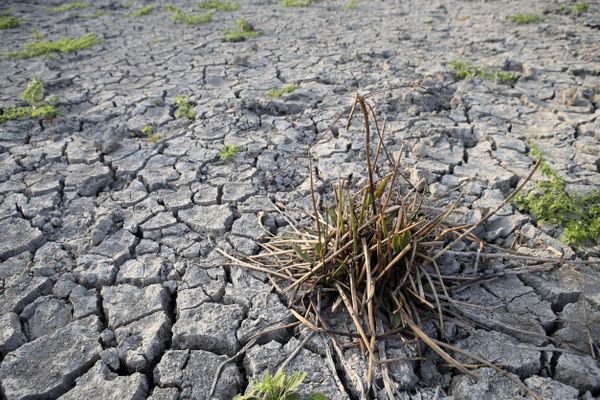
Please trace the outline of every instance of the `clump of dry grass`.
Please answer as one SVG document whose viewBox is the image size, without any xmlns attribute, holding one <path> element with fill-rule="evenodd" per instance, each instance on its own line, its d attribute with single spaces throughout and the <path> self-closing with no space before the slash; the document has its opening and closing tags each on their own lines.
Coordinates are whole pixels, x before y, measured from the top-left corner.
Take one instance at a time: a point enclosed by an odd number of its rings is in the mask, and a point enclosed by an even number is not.
<svg viewBox="0 0 600 400">
<path fill-rule="evenodd" d="M 559 259 L 539 259 L 501 251 L 495 246 L 489 247 L 472 233 L 513 199 L 539 166 L 539 161 L 529 175 L 501 205 L 491 211 L 476 224 L 469 226 L 451 226 L 445 221 L 456 205 L 452 204 L 437 212 L 426 206 L 426 198 L 403 177 L 401 160 L 393 158 L 384 143 L 385 123 L 380 127 L 367 97 L 356 94 L 350 113 L 349 126 L 355 113 L 361 115 L 365 137 L 366 183 L 357 189 L 339 178 L 332 191 L 332 205 L 319 207 L 315 190 L 309 149 L 309 164 L 313 209 L 311 217 L 314 223 L 306 227 L 293 226 L 286 238 L 274 237 L 262 245 L 264 252 L 241 260 L 230 256 L 240 266 L 268 273 L 277 289 L 288 297 L 290 309 L 297 319 L 312 330 L 350 337 L 354 344 L 364 350 L 369 365 L 367 383 L 371 384 L 376 366 L 380 365 L 377 342 L 383 338 L 425 344 L 451 366 L 468 375 L 473 366 L 458 362 L 452 354 L 463 352 L 444 341 L 444 326 L 450 318 L 455 323 L 463 317 L 451 295 L 454 290 L 494 276 L 443 274 L 439 264 L 440 257 L 449 252 L 459 254 L 451 248 L 459 242 L 471 242 L 477 250 L 459 253 L 473 257 L 475 268 L 485 258 L 509 258 L 513 256 L 530 264 L 517 272 L 526 272 L 558 263 Z M 336 311 L 343 307 L 353 322 L 353 329 L 346 332 L 334 331 L 322 315 L 326 307 Z M 430 336 L 422 329 L 423 321 L 436 319 L 440 340 Z M 480 366 L 499 368 L 474 355 L 467 355 Z M 529 389 L 525 388 L 532 397 L 537 398 Z M 494 252 L 484 252 L 487 247 Z"/>
</svg>

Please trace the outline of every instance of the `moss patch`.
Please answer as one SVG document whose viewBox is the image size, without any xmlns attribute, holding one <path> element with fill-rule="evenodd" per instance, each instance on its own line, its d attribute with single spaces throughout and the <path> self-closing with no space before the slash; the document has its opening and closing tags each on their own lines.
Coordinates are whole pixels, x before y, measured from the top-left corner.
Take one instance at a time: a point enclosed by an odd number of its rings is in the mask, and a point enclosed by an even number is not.
<svg viewBox="0 0 600 400">
<path fill-rule="evenodd" d="M 538 180 L 534 189 L 527 194 L 516 197 L 515 204 L 519 210 L 529 212 L 538 220 L 558 225 L 563 228 L 562 239 L 566 244 L 584 244 L 589 242 L 594 243 L 600 238 L 600 190 L 596 190 L 586 193 L 575 193 L 566 191 L 566 182 L 542 159 L 540 168 L 542 176 L 546 179 Z M 530 144 L 530 155 L 536 158 L 541 158 L 542 154 L 535 145 Z"/>
<path fill-rule="evenodd" d="M 61 6 L 53 8 L 50 8 L 49 11 L 54 13 L 65 12 L 77 9 L 81 9 L 86 8 L 90 6 L 91 5 L 87 3 L 76 2 L 72 3 L 65 4 Z"/>
<path fill-rule="evenodd" d="M 51 53 L 70 53 L 90 47 L 101 42 L 94 33 L 88 33 L 76 39 L 62 38 L 57 41 L 37 41 L 25 44 L 25 46 L 20 50 L 4 53 L 5 56 L 9 58 L 24 59 L 35 57 Z"/>
<path fill-rule="evenodd" d="M 449 64 L 457 78 L 461 79 L 470 78 L 475 78 L 477 77 L 492 81 L 507 82 L 513 82 L 516 78 L 514 74 L 508 71 L 485 69 L 463 60 L 451 60 Z"/>
<path fill-rule="evenodd" d="M 271 89 L 265 93 L 265 97 L 272 98 L 279 98 L 283 96 L 284 94 L 288 94 L 293 92 L 299 88 L 300 88 L 300 84 L 296 83 L 292 83 L 292 84 L 287 85 L 280 88 L 273 88 Z"/>
<path fill-rule="evenodd" d="M 0 29 L 8 29 L 18 27 L 20 24 L 20 19 L 16 17 L 7 15 L 2 15 L 4 16 L 0 16 Z"/>
<path fill-rule="evenodd" d="M 541 16 L 533 14 L 523 13 L 516 13 L 518 14 L 511 15 L 506 17 L 510 22 L 521 25 L 534 23 L 539 22 L 544 20 L 545 19 Z"/>
<path fill-rule="evenodd" d="M 219 11 L 235 11 L 239 8 L 238 4 L 230 1 L 225 2 L 212 0 L 213 1 L 203 1 L 197 4 L 197 8 L 207 9 L 211 9 Z"/>
</svg>

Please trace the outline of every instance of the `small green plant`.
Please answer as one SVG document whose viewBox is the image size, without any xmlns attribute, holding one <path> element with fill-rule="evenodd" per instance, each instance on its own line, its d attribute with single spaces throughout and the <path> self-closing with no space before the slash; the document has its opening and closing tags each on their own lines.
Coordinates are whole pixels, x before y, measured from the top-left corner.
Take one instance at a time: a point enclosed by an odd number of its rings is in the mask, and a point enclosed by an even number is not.
<svg viewBox="0 0 600 400">
<path fill-rule="evenodd" d="M 58 115 L 56 108 L 50 103 L 54 103 L 59 100 L 55 97 L 45 100 L 44 99 L 44 86 L 42 81 L 38 78 L 33 78 L 28 84 L 22 94 L 21 97 L 28 106 L 20 107 L 15 107 L 4 109 L 0 109 L 0 123 L 25 117 L 38 118 L 52 118 Z"/>
<path fill-rule="evenodd" d="M 225 2 L 216 0 L 211 0 L 209 1 L 203 1 L 197 4 L 197 8 L 207 9 L 211 9 L 219 11 L 235 11 L 239 8 L 238 4 L 230 1 Z"/>
<path fill-rule="evenodd" d="M 515 203 L 519 210 L 529 212 L 538 220 L 563 226 L 562 240 L 568 244 L 582 244 L 590 241 L 593 242 L 600 238 L 600 189 L 584 194 L 566 192 L 566 182 L 542 159 L 540 167 L 542 176 L 547 179 L 537 181 L 534 190 L 528 193 L 517 197 Z M 541 160 L 542 154 L 534 144 L 530 143 L 530 155 Z"/>
<path fill-rule="evenodd" d="M 140 17 L 148 15 L 154 11 L 155 7 L 153 4 L 149 4 L 135 11 L 131 14 L 134 17 Z"/>
<path fill-rule="evenodd" d="M 356 8 L 356 0 L 349 0 L 349 1 L 341 6 L 341 9 L 344 10 L 351 10 Z"/>
<path fill-rule="evenodd" d="M 515 76 L 510 72 L 506 71 L 485 69 L 463 60 L 451 60 L 449 64 L 457 78 L 462 79 L 479 77 L 491 81 L 510 82 L 515 80 Z"/>
<path fill-rule="evenodd" d="M 284 94 L 288 94 L 293 92 L 299 88 L 300 88 L 300 84 L 296 83 L 292 83 L 292 84 L 287 85 L 280 88 L 273 88 L 269 90 L 265 93 L 265 97 L 272 98 L 279 98 L 283 96 Z"/>
<path fill-rule="evenodd" d="M 65 4 L 61 6 L 53 8 L 49 8 L 51 9 L 49 11 L 54 13 L 71 11 L 71 10 L 87 8 L 91 5 L 87 3 L 76 2 L 72 2 L 74 3 Z"/>
<path fill-rule="evenodd" d="M 165 11 L 172 13 L 171 18 L 175 23 L 190 25 L 204 24 L 205 23 L 211 22 L 214 11 L 211 11 L 204 14 L 198 15 L 193 15 L 185 12 L 180 8 L 170 4 L 168 4 L 164 6 Z"/>
<path fill-rule="evenodd" d="M 91 19 L 95 19 L 103 16 L 108 15 L 108 12 L 104 10 L 99 10 L 93 13 L 94 14 L 84 15 L 79 14 L 78 13 L 77 18 L 87 20 Z"/>
<path fill-rule="evenodd" d="M 128 2 L 124 2 L 121 4 L 121 8 L 125 9 L 129 9 L 133 6 L 134 2 L 132 1 L 126 1 Z"/>
<path fill-rule="evenodd" d="M 281 4 L 285 7 L 305 7 L 310 6 L 313 2 L 313 0 L 282 0 Z"/>
<path fill-rule="evenodd" d="M 243 41 L 247 38 L 255 37 L 261 33 L 254 30 L 253 25 L 247 22 L 244 18 L 241 18 L 236 21 L 235 29 L 226 30 L 224 36 L 224 42 L 239 42 Z"/>
<path fill-rule="evenodd" d="M 0 17 L 0 30 L 14 28 L 19 26 L 20 24 L 20 19 L 16 17 L 8 15 L 3 15 L 1 16 Z"/>
<path fill-rule="evenodd" d="M 587 11 L 588 11 L 589 5 L 588 3 L 584 2 L 578 2 L 571 7 L 571 12 L 572 14 L 579 15 Z"/>
<path fill-rule="evenodd" d="M 193 109 L 194 104 L 188 101 L 181 95 L 177 95 L 174 100 L 175 112 L 175 119 L 186 118 L 192 121 L 196 117 L 196 113 Z"/>
<path fill-rule="evenodd" d="M 240 150 L 239 146 L 238 146 L 234 144 L 224 144 L 222 148 L 219 152 L 219 158 L 223 161 L 225 161 L 234 157 L 238 154 Z"/>
<path fill-rule="evenodd" d="M 51 53 L 70 53 L 90 47 L 101 42 L 94 33 L 88 33 L 76 39 L 62 38 L 57 41 L 37 41 L 25 44 L 23 49 L 11 52 L 4 53 L 5 56 L 9 58 L 23 59 L 35 57 Z"/>
<path fill-rule="evenodd" d="M 160 140 L 161 139 L 161 135 L 157 133 L 154 132 L 154 127 L 152 124 L 148 124 L 143 127 L 140 130 L 141 135 L 147 138 L 148 141 L 153 144 Z"/>
<path fill-rule="evenodd" d="M 518 13 L 516 14 L 507 16 L 506 18 L 511 22 L 519 25 L 535 23 L 543 20 L 545 19 L 541 16 L 533 14 L 523 13 Z"/>
<path fill-rule="evenodd" d="M 285 375 L 283 371 L 279 370 L 272 378 L 268 371 L 261 382 L 252 382 L 246 391 L 245 395 L 238 394 L 233 400 L 301 400 L 301 398 L 296 392 L 307 375 L 305 372 L 295 372 L 288 376 Z M 312 394 L 306 400 L 328 400 L 327 397 L 321 394 Z"/>
</svg>

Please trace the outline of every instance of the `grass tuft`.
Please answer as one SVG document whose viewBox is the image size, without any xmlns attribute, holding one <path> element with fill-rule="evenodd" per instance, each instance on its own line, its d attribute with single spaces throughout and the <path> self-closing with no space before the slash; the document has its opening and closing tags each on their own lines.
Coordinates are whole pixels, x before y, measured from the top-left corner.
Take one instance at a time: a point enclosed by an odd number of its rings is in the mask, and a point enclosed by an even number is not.
<svg viewBox="0 0 600 400">
<path fill-rule="evenodd" d="M 282 0 L 281 4 L 285 7 L 305 7 L 310 6 L 313 2 L 313 0 Z"/>
<path fill-rule="evenodd" d="M 225 2 L 216 0 L 212 0 L 210 1 L 203 1 L 197 4 L 197 7 L 203 9 L 210 9 L 220 11 L 235 11 L 239 8 L 238 4 L 230 1 Z"/>
<path fill-rule="evenodd" d="M 58 113 L 54 105 L 50 104 L 57 101 L 57 98 L 52 98 L 47 101 L 44 100 L 44 86 L 42 81 L 38 78 L 33 78 L 28 84 L 22 94 L 21 97 L 28 106 L 22 107 L 15 107 L 4 109 L 0 109 L 0 124 L 8 121 L 26 117 L 35 118 L 51 118 L 56 117 Z"/>
<path fill-rule="evenodd" d="M 203 24 L 211 22 L 214 11 L 211 11 L 204 14 L 198 15 L 194 15 L 187 13 L 180 8 L 171 4 L 164 5 L 164 10 L 171 13 L 171 19 L 176 23 L 191 25 Z"/>
<path fill-rule="evenodd" d="M 540 168 L 542 175 L 545 179 L 536 181 L 535 189 L 528 193 L 517 197 L 515 203 L 519 210 L 529 212 L 538 220 L 548 222 L 563 227 L 562 239 L 565 243 L 577 245 L 597 242 L 600 237 L 600 189 L 584 194 L 574 193 L 566 191 L 566 182 L 542 159 Z M 541 160 L 543 155 L 534 144 L 530 143 L 530 155 Z"/>
<path fill-rule="evenodd" d="M 23 49 L 11 52 L 4 53 L 5 56 L 9 58 L 22 59 L 32 58 L 50 53 L 70 53 L 85 49 L 101 42 L 94 33 L 88 33 L 76 39 L 62 38 L 57 41 L 37 41 L 25 44 Z"/>
<path fill-rule="evenodd" d="M 20 24 L 20 19 L 16 17 L 8 15 L 2 15 L 4 16 L 0 16 L 0 30 L 14 28 L 19 26 Z"/>
<path fill-rule="evenodd" d="M 304 372 L 295 372 L 287 377 L 281 369 L 272 378 L 267 370 L 262 381 L 253 381 L 249 386 L 244 395 L 239 394 L 235 396 L 233 400 L 299 400 L 301 399 L 297 392 L 307 374 Z M 327 397 L 321 394 L 312 394 L 306 400 L 328 400 Z"/>
<path fill-rule="evenodd" d="M 578 2 L 572 6 L 570 10 L 572 14 L 577 15 L 579 15 L 587 11 L 588 11 L 589 5 L 588 3 L 584 2 Z"/>
<path fill-rule="evenodd" d="M 491 81 L 509 83 L 517 79 L 513 73 L 506 71 L 485 69 L 463 60 L 451 60 L 449 64 L 457 78 L 462 79 L 479 77 Z"/>
<path fill-rule="evenodd" d="M 224 161 L 228 160 L 234 157 L 238 154 L 240 150 L 239 146 L 238 146 L 234 144 L 224 144 L 218 155 L 221 160 Z"/>
<path fill-rule="evenodd" d="M 175 119 L 186 118 L 192 120 L 196 118 L 196 113 L 193 109 L 194 104 L 188 101 L 181 95 L 177 95 L 174 100 L 175 112 Z"/>
<path fill-rule="evenodd" d="M 49 11 L 55 13 L 61 12 L 65 12 L 77 9 L 82 9 L 90 7 L 90 4 L 86 3 L 76 2 L 72 2 L 74 3 L 65 4 L 61 6 L 53 8 L 50 8 Z"/>
<path fill-rule="evenodd" d="M 293 83 L 280 88 L 273 88 L 268 91 L 265 93 L 265 97 L 272 98 L 279 98 L 283 96 L 284 94 L 288 94 L 293 92 L 299 88 L 300 88 L 300 84 L 296 83 Z"/>
<path fill-rule="evenodd" d="M 244 18 L 241 18 L 236 21 L 235 29 L 225 30 L 223 41 L 228 42 L 239 42 L 243 41 L 247 38 L 255 37 L 261 32 L 255 31 L 253 25 L 247 22 Z"/>
<path fill-rule="evenodd" d="M 148 15 L 154 11 L 156 5 L 150 4 L 147 5 L 135 11 L 131 14 L 134 17 L 140 17 Z"/>
<path fill-rule="evenodd" d="M 355 9 L 357 4 L 356 5 L 356 0 L 349 0 L 349 1 L 341 6 L 341 9 L 344 10 L 351 10 Z"/>
<path fill-rule="evenodd" d="M 533 14 L 523 13 L 516 13 L 518 14 L 511 15 L 506 17 L 510 22 L 521 25 L 535 23 L 539 22 L 544 20 L 545 19 L 541 16 Z"/>
</svg>

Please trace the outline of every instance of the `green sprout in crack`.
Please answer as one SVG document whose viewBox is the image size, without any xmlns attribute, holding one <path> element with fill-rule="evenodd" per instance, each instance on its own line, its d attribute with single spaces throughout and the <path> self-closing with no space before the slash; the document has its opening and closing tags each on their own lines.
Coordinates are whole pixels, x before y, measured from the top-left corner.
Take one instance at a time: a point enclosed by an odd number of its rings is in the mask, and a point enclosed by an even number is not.
<svg viewBox="0 0 600 400">
<path fill-rule="evenodd" d="M 141 132 L 142 136 L 146 137 L 148 141 L 152 144 L 156 143 L 157 142 L 161 139 L 161 135 L 159 134 L 154 132 L 154 127 L 152 124 L 148 124 L 146 125 L 140 129 L 140 134 Z"/>
<path fill-rule="evenodd" d="M 265 93 L 265 97 L 272 98 L 279 98 L 283 96 L 284 94 L 288 94 L 293 92 L 299 88 L 300 88 L 300 84 L 296 83 L 292 83 L 292 84 L 287 85 L 280 88 L 273 88 L 269 90 Z"/>
<path fill-rule="evenodd" d="M 165 11 L 172 13 L 171 18 L 175 23 L 190 25 L 204 24 L 211 22 L 214 11 L 211 11 L 204 14 L 198 15 L 193 15 L 185 12 L 180 8 L 171 4 L 168 4 L 163 7 Z"/>
<path fill-rule="evenodd" d="M 94 33 L 88 33 L 76 39 L 62 38 L 57 41 L 37 41 L 25 44 L 25 46 L 20 50 L 4 53 L 5 56 L 9 58 L 23 59 L 35 57 L 51 53 L 70 53 L 90 47 L 101 42 Z"/>
<path fill-rule="evenodd" d="M 28 106 L 5 108 L 7 109 L 0 109 L 0 124 L 8 121 L 26 117 L 35 118 L 53 118 L 59 115 L 55 106 L 51 104 L 59 100 L 55 97 L 51 98 L 46 101 L 44 98 L 44 89 L 43 82 L 38 78 L 33 78 L 28 84 L 22 94 L 21 97 Z"/>
<path fill-rule="evenodd" d="M 449 64 L 457 78 L 461 79 L 478 77 L 486 80 L 509 83 L 517 79 L 513 73 L 506 71 L 485 69 L 463 60 L 451 60 Z"/>
<path fill-rule="evenodd" d="M 305 7 L 310 6 L 313 2 L 313 0 L 282 0 L 281 4 L 285 7 Z"/>
<path fill-rule="evenodd" d="M 104 10 L 99 10 L 93 13 L 94 14 L 84 15 L 78 14 L 76 17 L 80 19 L 86 20 L 95 19 L 103 16 L 108 15 L 108 12 Z"/>
<path fill-rule="evenodd" d="M 223 41 L 228 42 L 239 42 L 243 41 L 247 38 L 255 37 L 261 33 L 254 30 L 253 24 L 248 23 L 245 19 L 241 18 L 236 21 L 235 29 L 225 30 Z"/>
<path fill-rule="evenodd" d="M 600 190 L 596 190 L 586 193 L 575 193 L 566 191 L 566 182 L 542 158 L 540 166 L 542 175 L 545 179 L 537 181 L 533 190 L 516 198 L 515 204 L 519 210 L 529 212 L 538 220 L 548 222 L 563 227 L 562 239 L 565 243 L 577 245 L 596 242 L 600 237 Z M 530 143 L 530 156 L 541 160 L 542 154 L 534 144 Z"/>
<path fill-rule="evenodd" d="M 210 9 L 220 11 L 235 11 L 239 8 L 238 4 L 230 1 L 225 2 L 216 0 L 211 0 L 209 1 L 203 1 L 197 4 L 197 7 L 203 9 Z"/>
<path fill-rule="evenodd" d="M 196 115 L 195 111 L 193 109 L 194 104 L 188 101 L 181 95 L 177 95 L 174 100 L 175 112 L 175 119 L 186 118 L 190 120 L 195 119 Z"/>
<path fill-rule="evenodd" d="M 234 144 L 224 144 L 220 151 L 219 152 L 219 158 L 223 161 L 229 160 L 230 159 L 234 157 L 238 154 L 240 150 L 239 146 L 238 146 Z"/>
<path fill-rule="evenodd" d="M 267 371 L 262 381 L 255 381 L 250 384 L 244 395 L 239 394 L 234 397 L 234 400 L 302 400 L 297 391 L 306 377 L 306 372 L 295 372 L 287 376 L 280 369 L 272 378 Z M 328 400 L 327 397 L 321 394 L 312 394 L 305 399 L 310 400 Z"/>
<path fill-rule="evenodd" d="M 356 8 L 356 0 L 349 0 L 349 1 L 341 6 L 341 9 L 344 10 L 352 10 Z"/>
<path fill-rule="evenodd" d="M 149 4 L 135 11 L 131 14 L 131 16 L 136 17 L 140 17 L 148 15 L 153 12 L 153 11 L 155 7 L 153 4 Z"/>
<path fill-rule="evenodd" d="M 520 25 L 529 24 L 539 22 L 544 20 L 545 19 L 541 16 L 533 14 L 523 13 L 518 13 L 516 14 L 507 16 L 506 18 L 511 22 Z"/>
<path fill-rule="evenodd" d="M 19 26 L 20 24 L 20 19 L 16 17 L 8 15 L 3 15 L 1 16 L 0 17 L 0 30 L 14 28 Z"/>
<path fill-rule="evenodd" d="M 578 2 L 571 7 L 571 13 L 575 15 L 579 15 L 587 11 L 588 11 L 589 5 L 588 3 L 584 2 Z"/>
<path fill-rule="evenodd" d="M 51 9 L 49 11 L 54 13 L 65 12 L 77 9 L 81 9 L 86 8 L 90 6 L 91 5 L 87 3 L 75 2 L 73 3 L 65 4 L 61 6 L 53 8 L 49 8 Z"/>
</svg>

